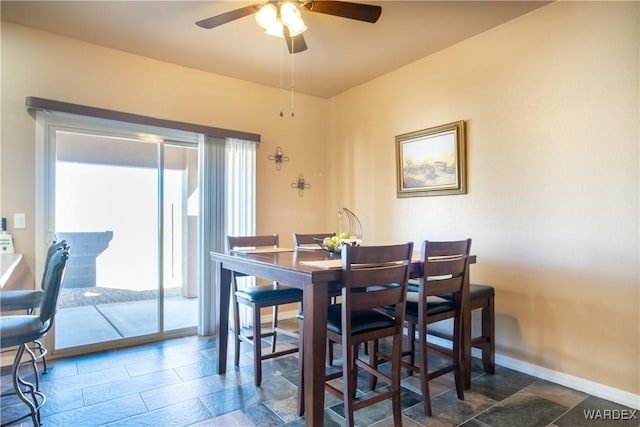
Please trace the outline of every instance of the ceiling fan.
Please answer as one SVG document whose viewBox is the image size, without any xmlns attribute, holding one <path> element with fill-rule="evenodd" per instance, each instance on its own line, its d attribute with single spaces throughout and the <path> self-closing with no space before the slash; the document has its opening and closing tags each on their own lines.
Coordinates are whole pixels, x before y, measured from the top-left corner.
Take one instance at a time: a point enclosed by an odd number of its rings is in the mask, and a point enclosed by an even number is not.
<svg viewBox="0 0 640 427">
<path fill-rule="evenodd" d="M 381 15 L 382 8 L 378 6 L 352 2 L 320 0 L 270 0 L 263 4 L 255 4 L 247 6 L 204 19 L 196 22 L 196 25 L 206 29 L 210 29 L 252 14 L 256 14 L 256 20 L 267 34 L 285 38 L 289 52 L 293 54 L 306 50 L 307 46 L 302 33 L 307 29 L 302 19 L 300 9 L 361 21 L 375 23 Z"/>
</svg>

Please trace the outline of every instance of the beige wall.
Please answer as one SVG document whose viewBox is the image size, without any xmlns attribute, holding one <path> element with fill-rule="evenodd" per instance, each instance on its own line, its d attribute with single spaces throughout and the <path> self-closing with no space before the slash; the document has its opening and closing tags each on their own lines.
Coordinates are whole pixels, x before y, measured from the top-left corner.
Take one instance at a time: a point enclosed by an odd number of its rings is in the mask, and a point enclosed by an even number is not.
<svg viewBox="0 0 640 427">
<path fill-rule="evenodd" d="M 297 95 L 295 119 L 278 119 L 278 90 L 143 58 L 8 24 L 2 23 L 2 157 L 0 211 L 11 218 L 13 212 L 26 212 L 28 224 L 34 224 L 34 120 L 24 111 L 24 96 L 35 96 L 262 134 L 263 138 L 258 157 L 258 231 L 280 233 L 286 245 L 291 232 L 332 228 L 337 205 L 353 208 L 363 222 L 365 243 L 470 237 L 480 262 L 472 268 L 473 281 L 493 284 L 497 291 L 497 330 L 499 355 L 639 395 L 639 156 L 640 110 L 638 3 L 590 3 L 565 2 L 553 4 L 329 100 Z M 469 195 L 399 199 L 395 195 L 395 135 L 458 120 L 467 121 Z M 16 246 L 34 264 L 34 236 L 32 227 L 15 233 Z M 279 144 L 291 159 L 279 173 L 266 158 Z M 301 172 L 312 186 L 301 199 L 290 186 Z"/>
<path fill-rule="evenodd" d="M 480 261 L 472 269 L 472 281 L 496 286 L 497 350 L 501 355 L 640 395 L 639 264 L 639 2 L 613 3 L 564 2 L 553 4 L 335 97 L 331 104 L 332 130 L 328 159 L 343 159 L 333 166 L 340 171 L 329 176 L 328 206 L 343 203 L 354 208 L 361 218 L 367 244 L 407 240 L 473 238 L 472 249 Z M 396 199 L 394 135 L 464 119 L 467 125 L 468 195 Z"/>
<path fill-rule="evenodd" d="M 282 245 L 291 245 L 292 231 L 325 229 L 324 211 L 325 187 L 322 173 L 329 100 L 299 94 L 295 95 L 296 117 L 279 117 L 281 93 L 276 89 L 207 73 L 113 50 L 2 22 L 2 138 L 1 191 L 0 211 L 12 227 L 13 212 L 26 212 L 28 228 L 24 230 L 12 230 L 17 250 L 25 253 L 30 266 L 34 266 L 35 164 L 35 122 L 25 109 L 25 96 L 34 96 L 161 118 L 262 134 L 257 157 L 257 173 L 258 233 L 280 233 Z M 291 161 L 283 164 L 281 171 L 276 171 L 274 163 L 266 158 L 275 151 L 280 145 Z M 311 186 L 302 199 L 290 184 L 297 181 L 300 172 Z"/>
</svg>

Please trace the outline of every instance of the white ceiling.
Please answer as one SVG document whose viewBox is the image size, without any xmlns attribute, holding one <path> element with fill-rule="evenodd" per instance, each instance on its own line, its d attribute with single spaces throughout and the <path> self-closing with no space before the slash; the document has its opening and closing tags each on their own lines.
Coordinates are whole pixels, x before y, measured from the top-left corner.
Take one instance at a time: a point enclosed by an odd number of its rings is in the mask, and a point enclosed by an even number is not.
<svg viewBox="0 0 640 427">
<path fill-rule="evenodd" d="M 373 24 L 307 11 L 301 12 L 309 29 L 304 34 L 309 50 L 290 56 L 280 39 L 264 34 L 251 15 L 212 29 L 203 29 L 195 25 L 196 21 L 251 4 L 264 2 L 228 1 L 4 1 L 0 2 L 2 20 L 12 22 L 108 47 L 172 63 L 271 86 L 289 88 L 293 68 L 295 91 L 328 98 L 519 16 L 548 3 L 544 1 L 358 1 L 382 6 L 382 14 L 378 22 Z"/>
</svg>

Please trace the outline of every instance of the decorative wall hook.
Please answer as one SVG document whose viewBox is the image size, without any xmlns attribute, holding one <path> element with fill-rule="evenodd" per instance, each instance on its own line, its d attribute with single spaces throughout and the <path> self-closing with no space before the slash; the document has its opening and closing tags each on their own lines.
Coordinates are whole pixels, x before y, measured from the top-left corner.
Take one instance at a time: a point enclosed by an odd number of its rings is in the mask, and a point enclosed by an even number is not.
<svg viewBox="0 0 640 427">
<path fill-rule="evenodd" d="M 303 190 L 311 188 L 311 184 L 305 183 L 304 177 L 302 173 L 298 174 L 298 179 L 296 183 L 292 183 L 290 187 L 297 189 L 299 197 L 303 197 Z"/>
<path fill-rule="evenodd" d="M 282 162 L 287 162 L 289 161 L 289 157 L 284 155 L 280 146 L 277 146 L 274 155 L 270 155 L 268 156 L 268 160 L 270 160 L 275 161 L 277 170 L 280 171 Z"/>
</svg>

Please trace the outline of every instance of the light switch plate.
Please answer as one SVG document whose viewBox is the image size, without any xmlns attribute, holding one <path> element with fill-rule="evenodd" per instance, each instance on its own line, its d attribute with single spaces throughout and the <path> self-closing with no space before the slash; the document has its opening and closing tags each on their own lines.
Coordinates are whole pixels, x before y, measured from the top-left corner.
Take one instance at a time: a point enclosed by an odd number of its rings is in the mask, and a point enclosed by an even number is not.
<svg viewBox="0 0 640 427">
<path fill-rule="evenodd" d="M 23 213 L 17 213 L 15 214 L 14 215 L 14 229 L 22 229 L 26 228 L 26 215 Z"/>
</svg>

